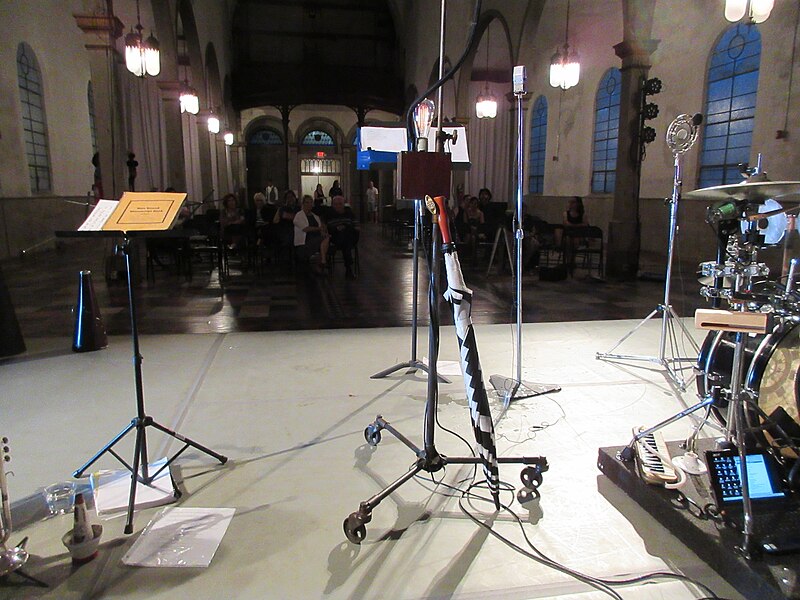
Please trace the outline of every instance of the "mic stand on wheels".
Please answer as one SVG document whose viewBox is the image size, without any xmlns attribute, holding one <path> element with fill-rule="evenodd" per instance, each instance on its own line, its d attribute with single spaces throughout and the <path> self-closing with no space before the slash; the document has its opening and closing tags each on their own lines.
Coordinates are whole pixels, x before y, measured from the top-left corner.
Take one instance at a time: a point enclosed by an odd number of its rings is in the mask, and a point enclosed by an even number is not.
<svg viewBox="0 0 800 600">
<path fill-rule="evenodd" d="M 372 511 L 386 498 L 422 471 L 434 473 L 451 464 L 479 465 L 483 463 L 480 456 L 451 457 L 439 454 L 435 444 L 436 413 L 438 409 L 438 378 L 436 370 L 439 347 L 439 310 L 440 298 L 438 283 L 441 258 L 441 244 L 437 242 L 438 220 L 434 214 L 432 233 L 432 249 L 430 267 L 429 300 L 430 313 L 429 328 L 429 348 L 430 360 L 423 428 L 423 448 L 417 446 L 380 415 L 364 431 L 366 442 L 372 446 L 377 446 L 381 439 L 381 431 L 388 431 L 414 453 L 417 459 L 406 472 L 378 493 L 360 503 L 359 508 L 344 519 L 343 528 L 345 535 L 350 542 L 358 545 L 366 538 L 366 524 L 372 520 Z M 522 464 L 527 465 L 521 472 L 523 487 L 519 493 L 519 498 L 527 497 L 542 481 L 542 473 L 548 470 L 547 460 L 543 457 L 497 457 L 497 464 Z"/>
<path fill-rule="evenodd" d="M 418 288 L 419 270 L 418 253 L 421 240 L 422 199 L 415 199 L 414 218 L 413 260 L 412 283 L 412 315 L 411 356 L 408 361 L 399 363 L 372 375 L 370 379 L 380 379 L 402 369 L 421 370 L 428 373 L 429 369 L 425 363 L 417 359 L 418 308 Z M 452 383 L 449 379 L 437 374 L 440 381 L 444 383 Z"/>
<path fill-rule="evenodd" d="M 523 66 L 515 66 L 514 71 L 514 93 L 517 99 L 517 188 L 516 193 L 517 199 L 515 232 L 516 264 L 516 343 L 515 352 L 516 376 L 513 378 L 500 375 L 490 375 L 490 382 L 497 392 L 503 395 L 505 408 L 513 400 L 531 397 L 561 390 L 561 386 L 526 382 L 522 382 L 522 284 L 523 252 L 522 243 L 524 236 L 523 223 L 523 139 L 524 133 L 522 103 L 522 99 L 526 92 L 524 88 L 525 71 Z"/>
<path fill-rule="evenodd" d="M 682 178 L 681 163 L 682 156 L 696 141 L 699 125 L 703 117 L 698 114 L 693 117 L 686 115 L 681 115 L 672 122 L 667 132 L 667 142 L 674 156 L 673 196 L 667 201 L 670 205 L 670 218 L 666 276 L 663 303 L 658 306 L 615 344 L 607 353 L 597 353 L 596 358 L 601 360 L 644 361 L 662 366 L 675 384 L 683 392 L 686 388 L 686 381 L 680 372 L 684 369 L 679 368 L 681 363 L 695 363 L 699 348 L 670 303 L 670 293 L 672 269 L 677 228 L 677 212 L 681 194 Z M 661 317 L 661 332 L 658 356 L 613 354 L 613 352 L 645 324 L 660 313 Z M 676 321 L 695 353 L 694 357 L 678 357 L 677 339 L 675 325 Z M 671 347 L 667 356 L 667 341 Z"/>
<path fill-rule="evenodd" d="M 106 452 L 118 459 L 131 473 L 131 481 L 126 521 L 124 532 L 130 535 L 133 531 L 133 514 L 135 505 L 137 482 L 148 486 L 187 449 L 192 447 L 216 459 L 224 465 L 227 461 L 227 457 L 205 447 L 162 425 L 146 414 L 144 403 L 143 387 L 141 366 L 142 358 L 140 353 L 135 298 L 133 287 L 131 253 L 131 239 L 126 232 L 123 243 L 118 247 L 125 257 L 127 276 L 135 384 L 137 407 L 137 414 L 126 427 L 100 450 L 87 462 L 73 473 L 74 477 L 78 478 Z M 152 427 L 185 444 L 154 473 L 148 473 L 147 428 Z M 133 461 L 131 466 L 115 451 L 114 446 L 128 433 L 135 429 L 136 433 Z"/>
</svg>

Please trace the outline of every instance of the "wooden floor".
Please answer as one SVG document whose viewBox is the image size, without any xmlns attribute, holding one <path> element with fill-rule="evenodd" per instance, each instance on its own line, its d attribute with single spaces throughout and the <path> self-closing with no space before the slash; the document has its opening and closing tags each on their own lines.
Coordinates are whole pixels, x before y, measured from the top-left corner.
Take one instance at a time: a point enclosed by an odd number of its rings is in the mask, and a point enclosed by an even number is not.
<svg viewBox="0 0 800 600">
<path fill-rule="evenodd" d="M 137 285 L 138 326 L 141 333 L 191 333 L 408 326 L 412 320 L 412 257 L 407 240 L 396 240 L 381 230 L 381 225 L 364 225 L 360 245 L 360 272 L 357 280 L 346 280 L 340 256 L 332 272 L 323 278 L 289 265 L 288 261 L 273 261 L 258 269 L 246 268 L 234 259 L 229 276 L 221 284 L 218 271 L 206 263 L 194 263 L 191 282 L 171 268 L 156 267 L 154 282 Z M 112 242 L 99 240 L 71 240 L 61 243 L 59 249 L 5 262 L 3 271 L 24 337 L 70 336 L 74 328 L 73 308 L 77 299 L 79 271 L 90 269 L 101 314 L 110 335 L 131 331 L 125 281 L 106 281 L 103 268 L 104 259 L 111 254 Z M 579 269 L 568 280 L 554 282 L 541 281 L 535 269 L 523 276 L 523 322 L 547 322 L 644 318 L 663 301 L 663 281 L 608 282 L 600 280 Z M 487 278 L 488 256 L 480 255 L 475 259 L 461 256 L 467 281 L 474 292 L 473 319 L 476 324 L 515 323 L 514 284 L 507 266 L 496 260 L 491 273 Z M 681 316 L 692 315 L 695 308 L 706 305 L 700 297 L 693 269 L 674 269 L 671 303 Z M 419 324 L 428 324 L 428 271 L 425 255 L 419 259 Z M 442 324 L 452 323 L 446 304 L 442 303 Z"/>
</svg>

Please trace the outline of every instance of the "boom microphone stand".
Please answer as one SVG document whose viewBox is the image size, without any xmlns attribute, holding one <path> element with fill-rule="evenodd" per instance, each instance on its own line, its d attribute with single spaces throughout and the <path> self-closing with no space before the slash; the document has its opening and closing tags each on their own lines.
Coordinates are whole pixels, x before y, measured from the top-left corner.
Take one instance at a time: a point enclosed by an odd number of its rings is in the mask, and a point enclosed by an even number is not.
<svg viewBox="0 0 800 600">
<path fill-rule="evenodd" d="M 601 360 L 644 361 L 662 366 L 675 384 L 683 392 L 686 388 L 686 381 L 680 372 L 679 363 L 695 363 L 699 348 L 670 303 L 670 290 L 675 240 L 677 229 L 677 214 L 679 201 L 681 196 L 682 178 L 682 155 L 691 148 L 696 141 L 703 116 L 698 113 L 693 116 L 681 114 L 670 124 L 666 134 L 666 140 L 674 157 L 674 169 L 673 192 L 670 201 L 670 220 L 666 276 L 663 303 L 658 305 L 653 311 L 624 336 L 606 353 L 597 353 L 596 358 Z M 658 314 L 661 314 L 661 333 L 658 356 L 613 354 L 613 351 L 635 333 L 646 323 Z M 677 337 L 674 324 L 676 321 L 695 353 L 694 357 L 678 357 Z M 669 357 L 666 350 L 668 340 L 670 348 Z"/>
<path fill-rule="evenodd" d="M 490 376 L 490 382 L 497 392 L 503 394 L 504 403 L 507 407 L 511 400 L 531 397 L 547 393 L 560 391 L 561 386 L 522 382 L 522 375 L 522 243 L 524 236 L 524 231 L 522 226 L 523 216 L 523 143 L 524 129 L 523 122 L 522 99 L 527 93 L 525 89 L 526 74 L 524 66 L 515 66 L 513 75 L 514 93 L 517 99 L 517 205 L 515 232 L 516 262 L 516 343 L 515 353 L 516 373 L 516 378 L 494 375 Z"/>
</svg>

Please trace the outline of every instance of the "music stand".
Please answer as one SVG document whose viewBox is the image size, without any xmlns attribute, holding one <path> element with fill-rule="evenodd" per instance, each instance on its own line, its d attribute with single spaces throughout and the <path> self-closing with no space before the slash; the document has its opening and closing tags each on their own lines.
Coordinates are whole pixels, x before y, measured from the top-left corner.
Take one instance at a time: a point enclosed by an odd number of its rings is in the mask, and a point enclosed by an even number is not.
<svg viewBox="0 0 800 600">
<path fill-rule="evenodd" d="M 125 428 L 98 451 L 93 457 L 74 472 L 73 477 L 80 478 L 104 453 L 109 453 L 122 463 L 131 473 L 131 482 L 124 534 L 133 533 L 133 514 L 135 505 L 137 482 L 148 486 L 187 449 L 193 447 L 225 464 L 228 458 L 160 424 L 147 414 L 145 409 L 141 366 L 142 358 L 140 353 L 135 296 L 133 285 L 133 265 L 131 261 L 132 241 L 134 237 L 181 237 L 182 231 L 165 231 L 56 231 L 56 237 L 123 237 L 123 242 L 116 248 L 125 255 L 133 355 L 134 375 L 137 408 L 136 415 Z M 148 472 L 147 428 L 152 427 L 185 444 L 153 474 Z M 133 463 L 132 466 L 115 451 L 114 446 L 130 432 L 136 430 Z"/>
</svg>

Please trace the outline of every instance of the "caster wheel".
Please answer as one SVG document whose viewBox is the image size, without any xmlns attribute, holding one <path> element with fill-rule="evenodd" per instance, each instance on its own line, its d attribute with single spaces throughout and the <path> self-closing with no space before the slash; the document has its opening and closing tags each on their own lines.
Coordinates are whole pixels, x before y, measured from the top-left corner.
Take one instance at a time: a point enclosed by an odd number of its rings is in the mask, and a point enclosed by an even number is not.
<svg viewBox="0 0 800 600">
<path fill-rule="evenodd" d="M 343 530 L 347 539 L 354 544 L 359 544 L 366 538 L 366 527 L 356 513 L 352 513 L 343 521 Z"/>
<path fill-rule="evenodd" d="M 524 504 L 532 500 L 534 496 L 531 489 L 527 488 L 521 488 L 517 493 L 517 500 L 520 504 Z"/>
<path fill-rule="evenodd" d="M 524 487 L 533 489 L 538 487 L 542 482 L 542 473 L 540 467 L 536 466 L 528 466 L 521 471 L 520 477 Z"/>
<path fill-rule="evenodd" d="M 376 425 L 372 424 L 365 428 L 364 432 L 364 436 L 367 443 L 371 446 L 376 446 L 380 443 L 381 439 L 381 435 L 380 430 Z"/>
</svg>

